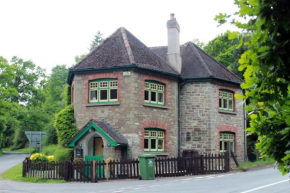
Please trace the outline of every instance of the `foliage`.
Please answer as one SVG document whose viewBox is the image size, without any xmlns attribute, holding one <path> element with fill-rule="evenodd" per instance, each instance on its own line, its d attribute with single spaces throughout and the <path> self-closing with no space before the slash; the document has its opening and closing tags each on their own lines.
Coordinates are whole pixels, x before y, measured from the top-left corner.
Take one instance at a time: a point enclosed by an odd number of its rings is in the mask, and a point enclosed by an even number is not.
<svg viewBox="0 0 290 193">
<path fill-rule="evenodd" d="M 30 160 L 34 163 L 43 163 L 48 162 L 48 159 L 46 155 L 42 153 L 36 153 L 30 156 Z"/>
<path fill-rule="evenodd" d="M 82 59 L 86 57 L 86 54 L 81 54 L 83 55 L 79 55 L 75 56 L 75 62 L 77 63 L 82 60 Z"/>
<path fill-rule="evenodd" d="M 73 161 L 74 164 L 81 164 L 85 163 L 84 159 L 82 158 L 75 158 Z"/>
<path fill-rule="evenodd" d="M 66 181 L 64 180 L 59 180 L 47 179 L 43 179 L 35 177 L 22 177 L 22 163 L 11 168 L 3 173 L 1 177 L 4 179 L 6 179 L 10 180 L 23 182 L 36 183 L 66 183 Z"/>
<path fill-rule="evenodd" d="M 17 129 L 16 132 L 14 140 L 14 144 L 11 149 L 13 151 L 19 149 L 24 148 L 25 144 L 29 141 L 28 140 L 25 135 L 24 131 L 20 129 Z"/>
<path fill-rule="evenodd" d="M 43 145 L 45 146 L 49 146 L 51 144 L 57 144 L 57 136 L 56 131 L 54 127 L 54 123 L 53 121 L 55 120 L 51 120 L 44 128 L 45 132 L 46 130 L 46 135 L 44 139 Z"/>
<path fill-rule="evenodd" d="M 49 162 L 54 162 L 54 155 L 51 155 L 47 156 L 48 163 Z"/>
<path fill-rule="evenodd" d="M 99 30 L 94 37 L 94 38 L 91 44 L 90 45 L 89 51 L 90 50 L 91 51 L 101 43 L 103 42 L 102 34 L 103 35 Z"/>
<path fill-rule="evenodd" d="M 244 76 L 245 82 L 241 85 L 246 91 L 244 96 L 238 95 L 236 97 L 242 99 L 249 99 L 250 103 L 246 108 L 250 115 L 250 127 L 247 132 L 253 133 L 257 133 L 259 137 L 259 142 L 256 147 L 261 151 L 261 157 L 273 157 L 279 164 L 279 169 L 283 174 L 290 173 L 290 67 L 290 59 L 289 55 L 290 51 L 290 2 L 286 0 L 236 0 L 235 3 L 239 7 L 239 11 L 235 15 L 245 19 L 244 22 L 233 20 L 233 24 L 247 32 L 249 39 L 241 43 L 249 48 L 241 57 L 239 61 L 240 65 L 239 70 L 245 70 Z M 221 24 L 230 16 L 219 17 Z"/>
<path fill-rule="evenodd" d="M 54 153 L 58 148 L 58 146 L 56 145 L 51 145 L 43 147 L 42 152 L 43 154 L 48 155 L 54 155 Z"/>
<path fill-rule="evenodd" d="M 199 48 L 204 49 L 205 45 L 206 44 L 200 41 L 200 40 L 195 38 L 195 40 L 194 38 L 192 42 L 199 47 Z"/>
<path fill-rule="evenodd" d="M 70 161 L 74 160 L 73 159 L 73 149 L 69 148 L 65 148 L 61 147 L 62 148 L 58 148 L 55 152 L 54 154 L 55 162 Z"/>
<path fill-rule="evenodd" d="M 237 75 L 241 78 L 243 78 L 243 72 L 239 71 L 238 69 L 239 65 L 238 61 L 243 53 L 247 50 L 247 46 L 243 45 L 239 46 L 240 42 L 240 38 L 243 38 L 244 35 L 239 33 L 240 32 L 233 32 L 227 31 L 227 32 L 218 36 L 214 39 L 210 41 L 207 45 L 204 46 L 204 51 L 213 57 L 219 62 L 229 69 L 229 70 Z M 234 37 L 229 36 L 233 33 L 237 33 L 238 35 Z"/>
<path fill-rule="evenodd" d="M 253 168 L 259 166 L 272 165 L 272 167 L 275 162 L 274 159 L 270 158 L 266 158 L 268 159 L 262 159 L 258 161 L 252 162 L 245 162 L 240 165 L 237 169 L 238 170 L 247 170 L 251 168 Z"/>
<path fill-rule="evenodd" d="M 71 86 L 70 85 L 66 85 L 64 95 L 64 100 L 66 105 L 70 105 L 71 103 Z"/>
<path fill-rule="evenodd" d="M 76 132 L 77 130 L 75 123 L 74 112 L 73 106 L 71 105 L 69 105 L 62 110 L 56 115 L 56 119 L 54 125 L 55 126 L 58 139 L 58 144 L 60 145 L 64 145 L 67 141 L 71 139 Z"/>
</svg>

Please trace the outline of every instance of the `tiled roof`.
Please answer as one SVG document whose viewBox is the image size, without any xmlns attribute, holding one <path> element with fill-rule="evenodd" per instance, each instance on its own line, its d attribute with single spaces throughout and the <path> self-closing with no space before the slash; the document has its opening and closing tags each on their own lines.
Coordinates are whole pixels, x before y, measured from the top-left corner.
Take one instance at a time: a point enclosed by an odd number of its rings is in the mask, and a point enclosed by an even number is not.
<svg viewBox="0 0 290 193">
<path fill-rule="evenodd" d="M 241 83 L 243 80 L 236 75 L 230 71 L 223 65 L 214 59 L 202 50 L 192 42 L 189 42 L 181 46 L 182 69 L 181 74 L 182 78 L 216 78 L 228 81 L 237 83 Z M 167 46 L 162 46 L 160 47 L 152 47 L 150 48 L 153 52 L 164 60 L 166 60 Z"/>
<path fill-rule="evenodd" d="M 166 73 L 175 75 L 179 75 L 177 71 L 170 66 L 163 60 L 155 54 L 145 45 L 128 31 L 124 28 L 119 28 L 116 32 L 106 39 L 90 53 L 82 60 L 71 68 L 69 70 L 96 69 L 115 67 L 119 67 L 133 65 L 137 67 Z"/>
</svg>

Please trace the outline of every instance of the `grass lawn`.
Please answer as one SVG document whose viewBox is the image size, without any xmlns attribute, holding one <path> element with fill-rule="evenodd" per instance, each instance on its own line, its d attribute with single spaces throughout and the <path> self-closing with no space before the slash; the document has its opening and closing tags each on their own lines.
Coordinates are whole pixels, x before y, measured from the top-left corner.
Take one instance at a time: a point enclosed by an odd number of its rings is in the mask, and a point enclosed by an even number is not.
<svg viewBox="0 0 290 193">
<path fill-rule="evenodd" d="M 66 183 L 66 181 L 64 180 L 58 180 L 48 179 L 44 179 L 33 177 L 22 177 L 22 164 L 23 163 L 19 164 L 6 171 L 2 174 L 2 178 L 4 179 L 8 179 L 10 180 L 23 182 L 38 183 Z"/>
<path fill-rule="evenodd" d="M 253 162 L 245 162 L 240 165 L 237 169 L 238 170 L 246 170 L 254 167 L 266 165 L 271 165 L 275 163 L 274 159 L 268 158 L 264 160 L 261 160 Z"/>
<path fill-rule="evenodd" d="M 15 150 L 12 151 L 11 148 L 2 148 L 2 151 L 13 152 L 18 152 L 25 153 L 29 154 L 29 148 L 26 148 Z M 38 151 L 33 148 L 31 148 L 31 153 L 38 153 L 36 152 Z"/>
</svg>

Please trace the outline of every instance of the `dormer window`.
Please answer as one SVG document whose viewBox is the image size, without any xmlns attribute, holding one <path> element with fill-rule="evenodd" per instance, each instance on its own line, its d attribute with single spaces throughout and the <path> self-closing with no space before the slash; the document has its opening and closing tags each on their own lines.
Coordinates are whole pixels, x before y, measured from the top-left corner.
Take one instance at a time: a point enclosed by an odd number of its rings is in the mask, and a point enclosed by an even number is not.
<svg viewBox="0 0 290 193">
<path fill-rule="evenodd" d="M 89 86 L 89 102 L 92 103 L 100 103 L 113 102 L 117 102 L 118 100 L 118 83 L 117 79 L 100 79 L 98 80 L 90 81 Z"/>
<path fill-rule="evenodd" d="M 219 110 L 225 111 L 229 111 L 233 112 L 234 110 L 234 97 L 233 99 L 234 94 L 233 92 L 225 90 L 219 90 Z"/>
<path fill-rule="evenodd" d="M 144 99 L 144 101 L 146 104 L 163 105 L 164 105 L 165 97 L 164 92 L 165 94 L 165 85 L 161 83 L 148 81 L 145 81 Z"/>
</svg>

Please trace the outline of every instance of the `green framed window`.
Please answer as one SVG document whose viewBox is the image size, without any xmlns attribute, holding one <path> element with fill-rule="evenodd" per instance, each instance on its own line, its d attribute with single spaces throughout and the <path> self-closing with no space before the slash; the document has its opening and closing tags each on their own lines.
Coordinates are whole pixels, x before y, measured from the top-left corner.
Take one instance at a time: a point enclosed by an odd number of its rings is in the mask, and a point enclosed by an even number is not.
<svg viewBox="0 0 290 193">
<path fill-rule="evenodd" d="M 234 96 L 233 92 L 228 91 L 224 90 L 220 90 L 219 93 L 219 108 L 220 110 L 229 111 L 234 111 Z"/>
<path fill-rule="evenodd" d="M 163 130 L 157 129 L 145 129 L 144 134 L 144 151 L 151 152 L 164 152 L 164 145 L 165 137 L 165 133 Z"/>
<path fill-rule="evenodd" d="M 118 80 L 116 79 L 100 79 L 98 80 L 90 81 L 89 84 L 89 102 L 92 103 L 100 103 L 113 102 L 117 102 L 118 100 Z"/>
<path fill-rule="evenodd" d="M 222 153 L 227 152 L 228 148 L 228 144 L 230 144 L 230 148 L 234 153 L 234 148 L 235 150 L 234 145 L 235 145 L 234 142 L 234 134 L 232 133 L 220 133 L 220 153 Z"/>
<path fill-rule="evenodd" d="M 161 83 L 150 81 L 145 81 L 144 99 L 144 101 L 146 104 L 163 105 L 165 104 L 165 85 Z"/>
</svg>

